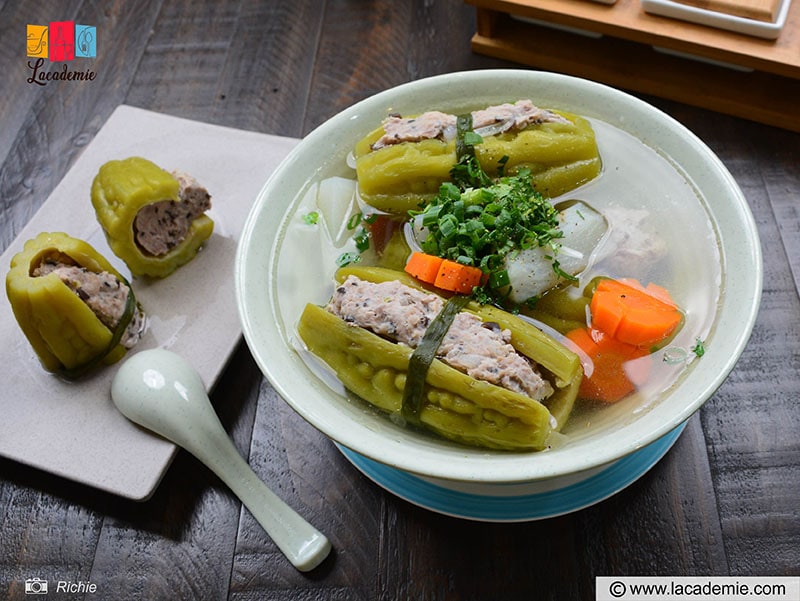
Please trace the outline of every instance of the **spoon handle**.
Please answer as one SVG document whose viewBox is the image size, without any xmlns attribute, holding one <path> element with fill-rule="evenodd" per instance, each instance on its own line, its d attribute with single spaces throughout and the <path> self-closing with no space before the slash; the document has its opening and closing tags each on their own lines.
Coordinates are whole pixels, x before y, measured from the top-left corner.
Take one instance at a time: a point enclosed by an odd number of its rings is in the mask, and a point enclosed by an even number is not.
<svg viewBox="0 0 800 601">
<path fill-rule="evenodd" d="M 240 454 L 217 419 L 220 428 L 215 427 L 205 433 L 208 437 L 203 445 L 188 445 L 184 447 L 210 469 L 232 490 L 252 514 L 294 566 L 301 571 L 310 571 L 325 559 L 331 549 L 331 545 L 328 539 L 269 489 L 259 478 Z"/>
<path fill-rule="evenodd" d="M 324 560 L 331 548 L 329 540 L 273 493 L 258 477 L 239 453 L 220 421 L 209 400 L 200 376 L 186 361 L 168 350 L 152 349 L 138 353 L 126 361 L 114 377 L 111 389 L 112 400 L 120 411 L 129 419 L 181 446 L 212 470 L 239 498 L 294 566 L 301 571 L 311 570 Z"/>
</svg>

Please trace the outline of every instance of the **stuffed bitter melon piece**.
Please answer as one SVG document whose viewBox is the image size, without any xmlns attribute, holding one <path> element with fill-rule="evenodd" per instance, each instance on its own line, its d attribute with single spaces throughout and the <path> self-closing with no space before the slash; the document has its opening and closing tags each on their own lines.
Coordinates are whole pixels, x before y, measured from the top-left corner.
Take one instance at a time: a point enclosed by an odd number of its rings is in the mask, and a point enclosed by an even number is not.
<svg viewBox="0 0 800 601">
<path fill-rule="evenodd" d="M 578 356 L 556 340 L 531 324 L 508 312 L 491 305 L 471 301 L 464 309 L 479 316 L 484 323 L 497 323 L 501 328 L 510 330 L 514 340 L 513 344 L 517 350 L 551 373 L 557 379 L 556 386 L 562 388 L 582 374 L 582 367 Z M 370 266 L 348 265 L 337 270 L 335 278 L 338 283 L 342 283 L 351 275 L 373 282 L 398 281 L 407 286 L 428 291 L 435 290 L 406 273 L 387 268 Z M 442 295 L 443 291 L 436 289 L 434 293 Z"/>
<path fill-rule="evenodd" d="M 482 136 L 483 142 L 475 145 L 475 153 L 484 171 L 491 177 L 499 176 L 501 170 L 506 175 L 514 175 L 521 169 L 530 169 L 533 187 L 545 196 L 557 197 L 595 178 L 600 172 L 601 162 L 594 132 L 588 120 L 569 113 L 535 109 L 553 117 L 517 122 L 522 128 L 512 126 L 504 130 L 492 124 L 481 127 L 477 121 L 474 130 Z M 438 116 L 435 124 L 393 141 L 387 131 L 387 122 L 369 134 L 357 144 L 354 153 L 360 193 L 365 202 L 383 211 L 401 213 L 416 209 L 436 193 L 443 182 L 450 180 L 450 171 L 457 161 L 455 130 L 455 116 L 431 111 L 415 119 L 421 121 L 429 115 Z M 501 105 L 484 111 L 500 108 L 513 105 Z"/>
<path fill-rule="evenodd" d="M 471 375 L 449 364 L 452 356 L 433 360 L 425 376 L 425 384 L 416 423 L 446 438 L 476 446 L 508 450 L 539 450 L 546 447 L 550 434 L 564 425 L 576 395 L 582 372 L 577 356 L 529 325 L 502 311 L 490 312 L 487 320 L 482 312 L 486 308 L 471 302 L 468 311 L 480 317 L 487 330 L 511 326 L 511 344 L 536 364 L 536 356 L 542 356 L 547 380 L 530 394 L 542 397 L 542 402 L 522 392 Z M 404 400 L 413 345 L 399 344 L 363 327 L 359 327 L 323 308 L 308 304 L 301 318 L 297 331 L 309 350 L 332 368 L 347 389 L 386 412 L 405 417 Z M 352 267 L 339 270 L 336 279 L 349 284 L 353 277 L 374 283 L 400 281 L 405 285 L 411 281 L 402 274 L 389 269 Z"/>
<path fill-rule="evenodd" d="M 102 363 L 109 364 L 118 360 L 140 339 L 144 329 L 144 315 L 137 303 L 130 285 L 120 273 L 89 244 L 63 233 L 43 233 L 26 242 L 22 251 L 13 256 L 6 280 L 7 295 L 17 322 L 46 370 L 59 373 L 67 377 L 77 377 Z"/>
<path fill-rule="evenodd" d="M 125 262 L 135 276 L 165 277 L 193 259 L 202 245 L 212 235 L 214 223 L 204 212 L 210 208 L 210 195 L 192 177 L 181 173 L 169 173 L 148 160 L 138 157 L 132 157 L 127 159 L 110 161 L 102 165 L 92 184 L 91 197 L 95 212 L 113 252 Z"/>
</svg>

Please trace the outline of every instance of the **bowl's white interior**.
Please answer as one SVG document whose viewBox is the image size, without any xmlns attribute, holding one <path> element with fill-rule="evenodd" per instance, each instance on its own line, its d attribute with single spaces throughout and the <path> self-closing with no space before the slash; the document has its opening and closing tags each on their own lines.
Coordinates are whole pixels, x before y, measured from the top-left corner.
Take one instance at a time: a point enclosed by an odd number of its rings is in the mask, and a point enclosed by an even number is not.
<svg viewBox="0 0 800 601">
<path fill-rule="evenodd" d="M 725 379 L 741 353 L 752 330 L 760 299 L 762 271 L 760 247 L 754 221 L 742 194 L 729 172 L 714 154 L 687 129 L 657 109 L 633 97 L 602 85 L 562 75 L 518 70 L 493 70 L 450 74 L 417 81 L 378 94 L 343 111 L 309 134 L 292 152 L 265 185 L 255 203 L 242 234 L 236 260 L 236 294 L 245 338 L 258 364 L 278 392 L 301 415 L 329 437 L 367 457 L 410 472 L 445 479 L 492 482 L 520 482 L 574 473 L 608 463 L 653 441 L 690 417 Z M 610 411 L 585 435 L 571 435 L 567 444 L 546 452 L 529 454 L 497 453 L 454 445 L 395 426 L 388 419 L 332 393 L 289 346 L 290 331 L 284 327 L 276 294 L 281 286 L 307 285 L 277 277 L 277 257 L 281 249 L 284 216 L 312 179 L 349 173 L 344 161 L 355 143 L 391 112 L 418 113 L 427 108 L 447 106 L 453 111 L 529 97 L 541 106 L 554 107 L 602 120 L 633 135 L 671 159 L 695 186 L 703 198 L 720 242 L 724 281 L 714 328 L 706 342 L 707 351 L 662 401 L 635 415 L 623 404 Z M 311 253 L 296 258 L 298 264 L 319 259 Z"/>
</svg>

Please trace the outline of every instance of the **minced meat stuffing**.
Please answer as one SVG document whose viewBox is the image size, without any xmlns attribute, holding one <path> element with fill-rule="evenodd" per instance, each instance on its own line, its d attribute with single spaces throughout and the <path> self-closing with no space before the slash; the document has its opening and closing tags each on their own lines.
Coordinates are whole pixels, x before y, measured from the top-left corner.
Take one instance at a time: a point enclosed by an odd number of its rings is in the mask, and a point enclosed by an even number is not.
<svg viewBox="0 0 800 601">
<path fill-rule="evenodd" d="M 457 116 L 437 111 L 428 111 L 418 116 L 405 118 L 395 114 L 389 117 L 383 123 L 384 134 L 370 146 L 372 150 L 378 150 L 384 147 L 405 142 L 416 142 L 428 139 L 438 139 L 446 141 L 454 138 L 456 134 Z M 484 135 L 494 135 L 508 131 L 523 129 L 529 125 L 553 122 L 562 123 L 570 123 L 567 119 L 556 113 L 536 106 L 529 100 L 520 100 L 513 104 L 507 103 L 472 112 L 472 127 L 475 132 Z"/>
<path fill-rule="evenodd" d="M 550 383 L 544 379 L 530 360 L 516 351 L 511 344 L 511 332 L 500 328 L 497 323 L 486 323 L 474 314 L 463 312 L 457 315 L 438 350 L 437 357 L 454 368 L 474 378 L 489 382 L 542 401 L 554 392 Z M 372 283 L 350 275 L 336 291 L 326 309 L 348 323 L 368 329 L 379 335 L 413 348 L 418 346 L 428 326 L 444 305 L 444 301 L 438 296 L 405 285 L 397 281 Z"/>
<path fill-rule="evenodd" d="M 45 260 L 31 273 L 35 277 L 41 277 L 54 273 L 85 302 L 103 324 L 111 331 L 115 330 L 124 314 L 130 288 L 123 283 L 114 275 L 108 272 L 94 272 L 80 266 L 53 260 Z M 126 348 L 132 348 L 142 337 L 145 327 L 145 318 L 143 312 L 137 309 L 119 343 Z"/>
<path fill-rule="evenodd" d="M 171 173 L 179 183 L 179 201 L 163 200 L 146 205 L 137 214 L 134 221 L 134 230 L 136 242 L 143 251 L 154 256 L 160 256 L 169 252 L 186 238 L 193 221 L 211 207 L 211 196 L 191 175 L 180 172 Z"/>
</svg>

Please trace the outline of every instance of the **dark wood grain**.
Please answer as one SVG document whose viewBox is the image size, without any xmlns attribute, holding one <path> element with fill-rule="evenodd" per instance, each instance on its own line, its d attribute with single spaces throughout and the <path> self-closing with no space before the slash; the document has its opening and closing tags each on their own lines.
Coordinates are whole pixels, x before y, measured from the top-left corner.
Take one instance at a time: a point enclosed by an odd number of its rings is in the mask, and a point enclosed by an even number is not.
<svg viewBox="0 0 800 601">
<path fill-rule="evenodd" d="M 760 574 L 764 569 L 753 557 L 766 558 L 781 574 L 797 570 L 797 551 L 791 546 L 800 532 L 797 504 L 791 499 L 800 491 L 800 466 L 796 460 L 800 444 L 797 434 L 798 410 L 792 399 L 800 399 L 800 322 L 796 317 L 800 308 L 797 291 L 797 238 L 790 233 L 797 228 L 797 148 L 791 145 L 794 135 L 766 126 L 751 125 L 752 135 L 743 137 L 734 134 L 729 120 L 718 117 L 716 125 L 726 133 L 715 149 L 727 164 L 745 194 L 756 218 L 764 256 L 764 284 L 761 308 L 752 337 L 735 370 L 702 411 L 704 429 L 715 469 L 714 476 L 731 572 L 743 574 Z"/>
<path fill-rule="evenodd" d="M 470 31 L 474 28 L 474 15 L 471 9 L 453 2 L 412 2 L 399 11 L 396 4 L 389 2 L 374 2 L 371 10 L 366 12 L 360 3 L 331 2 L 326 6 L 325 23 L 321 33 L 308 104 L 308 115 L 303 127 L 305 134 L 338 112 L 364 98 L 399 84 L 442 73 L 497 66 L 505 63 L 472 54 L 469 48 Z"/>
<path fill-rule="evenodd" d="M 439 515 L 389 494 L 358 472 L 330 442 L 293 411 L 262 377 L 244 342 L 238 347 L 211 398 L 239 449 L 262 479 L 331 539 L 335 550 L 321 566 L 307 575 L 294 570 L 248 512 L 212 473 L 181 451 L 152 498 L 142 503 L 127 501 L 0 458 L 0 599 L 23 599 L 26 577 L 95 582 L 97 594 L 56 597 L 73 599 L 380 600 L 594 599 L 597 575 L 800 575 L 800 296 L 800 135 L 657 98 L 643 97 L 694 130 L 724 162 L 744 192 L 757 222 L 764 258 L 764 296 L 752 337 L 733 372 L 688 425 L 672 450 L 652 470 L 623 491 L 591 507 L 561 517 L 521 524 L 480 523 Z M 5 248 L 42 203 L 118 104 L 124 103 L 183 117 L 277 135 L 301 137 L 343 108 L 394 85 L 445 72 L 518 65 L 473 54 L 468 44 L 475 29 L 475 9 L 457 0 L 429 1 L 243 0 L 226 2 L 177 0 L 94 3 L 84 0 L 30 3 L 8 0 L 0 4 L 0 248 Z M 104 34 L 91 85 L 28 85 L 24 43 L 25 24 L 72 18 L 95 26 Z"/>
<path fill-rule="evenodd" d="M 105 3 L 102 11 L 96 5 L 81 3 L 67 13 L 58 2 L 44 3 L 31 13 L 26 3 L 4 6 L 2 23 L 8 23 L 3 39 L 7 47 L 19 49 L 16 56 L 8 56 L 3 84 L 20 96 L 3 103 L 2 118 L 17 135 L 2 148 L 8 149 L 0 177 L 0 213 L 4 224 L 0 246 L 5 249 L 22 227 L 41 205 L 72 164 L 85 145 L 92 139 L 116 106 L 123 102 L 154 22 L 158 14 L 158 3 L 143 0 L 128 2 L 122 1 Z M 68 81 L 52 81 L 43 86 L 26 83 L 31 74 L 22 50 L 26 23 L 43 23 L 59 20 L 73 19 L 93 24 L 111 40 L 115 41 L 113 52 L 101 52 L 92 65 L 97 78 L 88 85 L 77 85 Z M 18 104 L 28 108 L 22 115 L 17 116 Z M 19 39 L 17 46 L 11 42 Z"/>
</svg>

